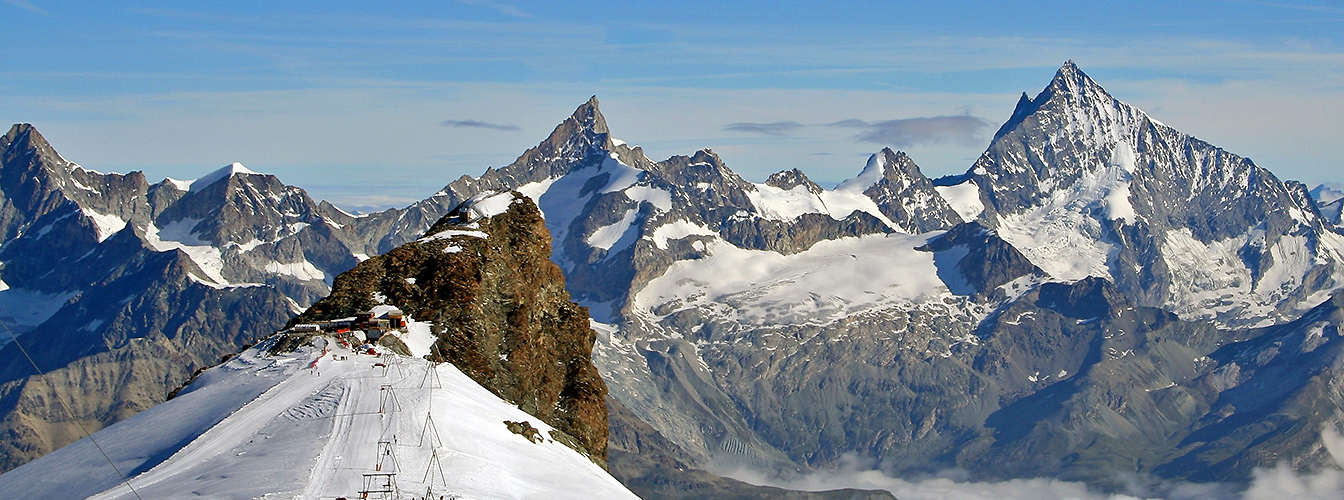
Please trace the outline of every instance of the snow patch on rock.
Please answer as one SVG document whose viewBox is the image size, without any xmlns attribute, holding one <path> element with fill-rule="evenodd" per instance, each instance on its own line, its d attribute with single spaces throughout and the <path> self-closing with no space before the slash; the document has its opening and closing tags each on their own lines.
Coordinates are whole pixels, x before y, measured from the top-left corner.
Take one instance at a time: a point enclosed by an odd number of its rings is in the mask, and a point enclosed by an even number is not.
<svg viewBox="0 0 1344 500">
<path fill-rule="evenodd" d="M 628 209 L 620 220 L 612 224 L 598 228 L 584 240 L 592 247 L 598 248 L 612 252 L 619 251 L 623 248 L 612 249 L 613 245 L 617 243 L 630 229 L 634 221 L 638 219 L 639 211 L 636 207 Z"/>
<path fill-rule="evenodd" d="M 763 218 L 790 222 L 807 213 L 830 213 L 820 196 L 809 191 L 805 185 L 799 185 L 787 190 L 766 184 L 755 184 L 756 189 L 747 191 L 747 195 L 752 204 Z"/>
<path fill-rule="evenodd" d="M 492 217 L 503 214 L 516 200 L 513 194 L 509 192 L 485 192 L 476 195 L 467 201 L 467 207 L 470 213 L 469 220 L 475 220 Z"/>
<path fill-rule="evenodd" d="M 456 236 L 465 236 L 485 239 L 489 237 L 485 232 L 472 230 L 444 230 L 433 235 L 420 238 L 416 243 L 423 243 L 452 238 Z"/>
<path fill-rule="evenodd" d="M 200 191 L 217 182 L 230 178 L 235 174 L 244 175 L 254 175 L 258 173 L 248 169 L 240 163 L 236 162 L 216 170 L 192 182 L 187 190 L 192 191 Z"/>
<path fill-rule="evenodd" d="M 114 215 L 102 214 L 87 208 L 81 208 L 81 212 L 94 224 L 97 232 L 97 238 L 100 243 L 104 241 L 109 237 L 125 228 L 127 222 L 119 217 Z"/>
<path fill-rule="evenodd" d="M 315 266 L 312 262 L 305 260 L 304 261 L 295 263 L 281 263 L 272 261 L 267 263 L 264 268 L 267 272 L 271 273 L 291 276 L 301 280 L 318 280 L 325 281 L 328 275 L 323 271 Z"/>
<path fill-rule="evenodd" d="M 205 274 L 202 283 L 213 286 L 228 286 L 232 284 L 222 275 L 224 267 L 221 250 L 200 239 L 195 232 L 195 227 L 200 221 L 196 219 L 186 218 L 161 227 L 151 224 L 147 226 L 145 232 L 146 243 L 156 251 L 164 252 L 176 249 L 184 252 L 197 266 Z"/>
<path fill-rule="evenodd" d="M 652 237 L 654 244 L 661 249 L 667 249 L 669 240 L 679 240 L 694 235 L 716 237 L 717 233 L 707 227 L 684 220 L 677 220 L 663 225 L 654 230 Z"/>
<path fill-rule="evenodd" d="M 972 180 L 968 180 L 961 183 L 949 186 L 934 186 L 937 192 L 966 223 L 977 219 L 984 210 L 984 206 L 980 198 L 979 186 Z"/>
</svg>

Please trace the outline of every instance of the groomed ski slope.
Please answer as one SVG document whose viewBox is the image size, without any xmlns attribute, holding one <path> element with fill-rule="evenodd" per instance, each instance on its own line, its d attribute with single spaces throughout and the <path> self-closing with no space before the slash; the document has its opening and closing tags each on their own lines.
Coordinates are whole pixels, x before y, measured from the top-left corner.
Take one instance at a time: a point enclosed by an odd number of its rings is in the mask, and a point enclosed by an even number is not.
<svg viewBox="0 0 1344 500">
<path fill-rule="evenodd" d="M 130 482 L 142 498 L 289 499 L 361 498 L 367 473 L 393 473 L 394 498 L 521 499 L 637 498 L 592 461 L 548 437 L 551 427 L 496 397 L 450 364 L 433 365 L 422 359 L 392 355 L 357 354 L 330 341 L 327 353 L 313 345 L 285 355 L 267 356 L 257 347 L 206 373 L 177 398 L 99 432 L 94 436 L 123 471 L 134 474 Z M 136 499 L 127 486 L 116 481 L 108 465 L 86 439 L 0 476 L 0 498 L 49 498 Z M 536 444 L 508 430 L 503 421 L 528 421 L 545 440 Z M 374 489 L 387 489 L 387 476 L 374 476 Z"/>
</svg>

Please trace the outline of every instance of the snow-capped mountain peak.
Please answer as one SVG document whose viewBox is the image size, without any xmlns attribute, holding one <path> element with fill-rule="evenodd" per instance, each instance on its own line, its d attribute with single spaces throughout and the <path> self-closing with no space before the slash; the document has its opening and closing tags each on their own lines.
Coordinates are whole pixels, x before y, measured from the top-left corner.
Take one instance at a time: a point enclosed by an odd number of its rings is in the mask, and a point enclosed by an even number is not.
<svg viewBox="0 0 1344 500">
<path fill-rule="evenodd" d="M 906 153 L 884 148 L 871 156 L 862 172 L 856 177 L 841 183 L 834 191 L 838 195 L 860 195 L 871 200 L 893 229 L 914 234 L 950 228 L 963 221 L 959 215 L 935 189 L 932 183 Z"/>
<path fill-rule="evenodd" d="M 233 162 L 191 182 L 189 191 L 200 191 L 211 185 L 222 180 L 231 178 L 235 175 L 258 175 L 258 173 L 247 168 L 242 164 L 238 162 Z"/>
<path fill-rule="evenodd" d="M 870 156 L 863 170 L 855 177 L 841 182 L 835 187 L 835 191 L 848 192 L 862 192 L 874 186 L 884 177 L 887 169 L 887 159 L 891 149 L 884 149 Z"/>
<path fill-rule="evenodd" d="M 1056 72 L 1048 89 L 1057 92 L 1066 92 L 1078 98 L 1088 97 L 1092 95 L 1103 95 L 1110 97 L 1102 88 L 1079 68 L 1072 60 L 1067 60 Z"/>
<path fill-rule="evenodd" d="M 1332 183 L 1327 184 L 1320 184 L 1310 190 L 1311 197 L 1320 205 L 1327 205 L 1344 198 L 1344 185 Z"/>
<path fill-rule="evenodd" d="M 1209 314 L 1235 323 L 1237 317 L 1266 318 L 1264 304 L 1292 300 L 1295 308 L 1314 306 L 1324 295 L 1297 304 L 1292 289 L 1311 280 L 1311 273 L 1340 274 L 1333 251 L 1320 252 L 1320 257 L 1289 258 L 1284 252 L 1303 243 L 1292 238 L 1336 240 L 1323 226 L 1317 211 L 1270 172 L 1245 159 L 1155 121 L 1140 109 L 1115 99 L 1074 64 L 1068 61 L 1035 99 L 1021 99 L 1016 110 L 969 172 L 985 207 L 979 217 L 1053 277 L 1072 280 L 1092 276 L 1108 278 L 1145 305 L 1159 306 L 1187 314 Z M 1257 228 L 1272 228 L 1273 235 L 1261 242 Z M 1209 304 L 1220 301 L 1235 305 L 1214 308 Z M 1266 206 L 1284 208 L 1266 212 Z"/>
</svg>

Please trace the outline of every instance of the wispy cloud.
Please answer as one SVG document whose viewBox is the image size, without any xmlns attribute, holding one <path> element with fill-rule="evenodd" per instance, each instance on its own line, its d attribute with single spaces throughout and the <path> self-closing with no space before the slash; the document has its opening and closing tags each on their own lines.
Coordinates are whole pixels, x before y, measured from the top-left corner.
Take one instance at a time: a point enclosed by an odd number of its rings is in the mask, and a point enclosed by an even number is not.
<svg viewBox="0 0 1344 500">
<path fill-rule="evenodd" d="M 982 142 L 982 132 L 990 126 L 990 122 L 981 118 L 969 115 L 952 115 L 888 120 L 879 122 L 868 122 L 857 119 L 849 119 L 831 123 L 832 127 L 853 128 L 862 130 L 854 137 L 858 142 L 868 142 L 899 147 L 947 143 L 962 145 L 976 145 Z"/>
<path fill-rule="evenodd" d="M 512 5 L 488 0 L 456 0 L 460 3 L 473 6 L 488 8 L 496 11 L 504 15 L 521 18 L 528 18 L 532 15 Z"/>
<path fill-rule="evenodd" d="M 34 5 L 29 0 L 2 0 L 6 3 L 12 6 L 16 7 L 38 14 L 46 16 L 50 14 L 44 10 Z"/>
<path fill-rule="evenodd" d="M 480 121 L 471 119 L 465 120 L 447 120 L 442 122 L 442 126 L 457 128 L 479 128 L 503 131 L 520 131 L 520 126 L 509 124 L 498 124 Z"/>
<path fill-rule="evenodd" d="M 1297 3 L 1256 1 L 1242 0 L 1222 0 L 1228 3 L 1235 3 L 1293 10 L 1337 14 L 1344 13 L 1344 8 L 1335 6 L 1317 5 L 1313 5 Z"/>
<path fill-rule="evenodd" d="M 779 136 L 786 135 L 804 126 L 798 122 L 786 121 L 782 122 L 764 123 L 738 122 L 727 125 L 721 130 L 751 133 L 774 136 Z"/>
</svg>

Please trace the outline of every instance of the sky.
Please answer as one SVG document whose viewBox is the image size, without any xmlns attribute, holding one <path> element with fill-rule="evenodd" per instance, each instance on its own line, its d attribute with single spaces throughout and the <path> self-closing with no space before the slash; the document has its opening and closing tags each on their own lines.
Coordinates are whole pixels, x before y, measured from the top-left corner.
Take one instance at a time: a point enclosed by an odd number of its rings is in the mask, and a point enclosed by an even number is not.
<svg viewBox="0 0 1344 500">
<path fill-rule="evenodd" d="M 423 199 L 458 177 L 509 164 L 594 94 L 615 137 L 642 146 L 654 161 L 711 148 L 745 178 L 758 182 L 777 171 L 798 167 L 823 186 L 857 175 L 869 155 L 885 146 L 906 151 L 930 177 L 965 172 L 1024 92 L 1035 96 L 1065 60 L 1072 60 L 1116 97 L 1141 108 L 1169 125 L 1252 160 L 1283 178 L 1314 184 L 1344 179 L 1344 3 L 1321 0 L 1240 1 L 1228 0 L 973 2 L 862 2 L 730 1 L 516 2 L 484 0 L 379 2 L 109 2 L 0 0 L 0 121 L 33 123 L 63 156 L 90 169 L 112 172 L 144 171 L 151 180 L 196 178 L 235 160 L 351 210 L 370 211 Z"/>
</svg>

